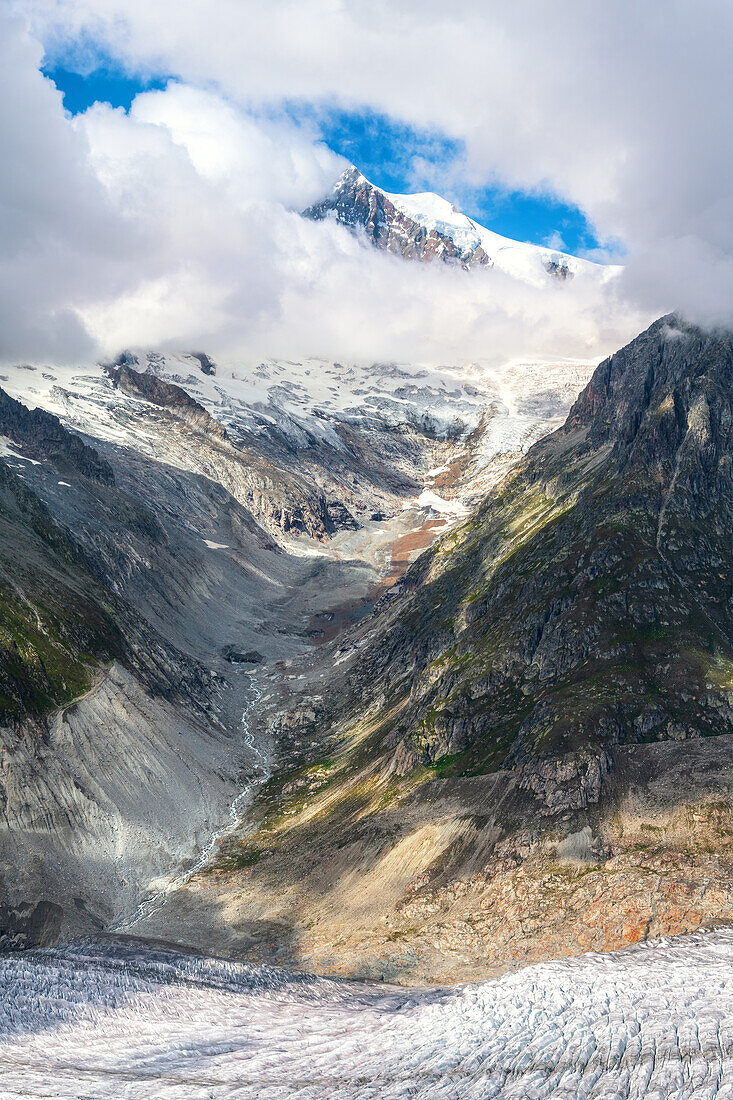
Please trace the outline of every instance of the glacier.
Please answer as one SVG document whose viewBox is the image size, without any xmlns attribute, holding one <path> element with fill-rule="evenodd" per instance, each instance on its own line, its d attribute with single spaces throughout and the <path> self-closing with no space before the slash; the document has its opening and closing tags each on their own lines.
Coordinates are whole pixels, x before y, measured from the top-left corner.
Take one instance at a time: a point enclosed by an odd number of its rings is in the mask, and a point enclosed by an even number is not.
<svg viewBox="0 0 733 1100">
<path fill-rule="evenodd" d="M 608 1100 L 730 1100 L 733 1096 L 733 929 L 720 929 L 641 945 L 611 955 L 594 954 L 532 966 L 496 980 L 458 987 L 413 989 L 352 983 L 200 956 L 169 945 L 120 937 L 97 938 L 73 945 L 6 955 L 0 958 L 0 1096 L 152 1100 L 272 1100 L 295 1097 L 299 1100 L 408 1100 L 525 1100 L 593 1098 Z"/>
</svg>

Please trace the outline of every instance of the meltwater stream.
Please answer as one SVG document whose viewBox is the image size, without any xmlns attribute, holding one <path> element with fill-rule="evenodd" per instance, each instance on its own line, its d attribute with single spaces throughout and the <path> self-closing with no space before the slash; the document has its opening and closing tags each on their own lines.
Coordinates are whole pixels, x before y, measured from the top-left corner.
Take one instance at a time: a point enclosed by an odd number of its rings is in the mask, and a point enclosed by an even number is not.
<svg viewBox="0 0 733 1100">
<path fill-rule="evenodd" d="M 173 893 L 182 887 L 194 876 L 208 865 L 217 852 L 220 841 L 232 834 L 239 826 L 250 797 L 255 787 L 267 781 L 271 774 L 268 765 L 268 755 L 256 745 L 249 718 L 262 696 L 262 691 L 254 679 L 250 676 L 250 688 L 252 695 L 243 712 L 241 720 L 244 743 L 253 755 L 258 776 L 255 783 L 251 783 L 242 790 L 231 803 L 227 822 L 215 830 L 192 865 L 171 879 L 158 891 L 143 900 L 137 907 L 131 916 L 122 919 L 110 930 L 114 932 L 128 932 L 143 920 L 160 911 Z"/>
</svg>

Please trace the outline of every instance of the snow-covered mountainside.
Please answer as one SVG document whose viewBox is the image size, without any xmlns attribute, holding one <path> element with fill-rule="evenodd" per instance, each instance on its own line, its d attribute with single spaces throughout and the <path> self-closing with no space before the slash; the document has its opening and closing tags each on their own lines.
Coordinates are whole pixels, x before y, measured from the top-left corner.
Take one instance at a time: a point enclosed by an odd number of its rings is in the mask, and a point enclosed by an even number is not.
<svg viewBox="0 0 733 1100">
<path fill-rule="evenodd" d="M 358 169 L 352 165 L 336 182 L 331 193 L 305 211 L 303 215 L 316 220 L 332 217 L 348 227 L 364 232 L 372 244 L 387 251 L 422 261 L 438 259 L 468 268 L 483 266 L 494 267 L 517 279 L 540 286 L 580 276 L 603 281 L 618 273 L 619 267 L 599 265 L 553 249 L 516 241 L 498 234 L 474 221 L 458 210 L 447 200 L 431 192 L 406 195 L 388 193 L 370 183 Z"/>
<path fill-rule="evenodd" d="M 584 1097 L 588 1100 L 729 1100 L 733 1092 L 733 933 L 723 930 L 634 948 L 611 956 L 594 955 L 535 966 L 499 980 L 463 987 L 411 991 L 364 986 L 184 954 L 144 942 L 92 942 L 61 950 L 39 951 L 0 960 L 0 1045 L 3 1098 L 37 1096 L 185 1100 L 221 1100 L 232 1097 L 266 1100 L 351 1100 L 412 1098 L 416 1100 L 536 1100 Z"/>
<path fill-rule="evenodd" d="M 139 350 L 124 353 L 112 364 L 84 369 L 13 367 L 0 376 L 0 386 L 19 401 L 55 412 L 69 426 L 99 440 L 211 475 L 213 462 L 229 488 L 279 540 L 285 534 L 306 533 L 322 539 L 348 528 L 368 526 L 376 513 L 382 521 L 417 503 L 426 488 L 442 496 L 458 496 L 469 506 L 504 472 L 508 464 L 542 435 L 558 425 L 590 375 L 593 364 L 575 360 L 511 363 L 497 369 L 478 364 L 435 368 L 418 364 L 264 360 L 217 363 L 201 352 L 166 353 Z M 197 446 L 188 446 L 181 434 L 167 429 L 181 419 L 197 433 Z M 155 378 L 185 394 L 163 387 L 153 392 Z"/>
</svg>

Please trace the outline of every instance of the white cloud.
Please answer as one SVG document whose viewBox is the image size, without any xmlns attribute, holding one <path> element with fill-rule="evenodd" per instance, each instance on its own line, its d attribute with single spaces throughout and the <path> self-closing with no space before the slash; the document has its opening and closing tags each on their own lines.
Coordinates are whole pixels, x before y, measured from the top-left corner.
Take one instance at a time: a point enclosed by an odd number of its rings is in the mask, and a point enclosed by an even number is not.
<svg viewBox="0 0 733 1100">
<path fill-rule="evenodd" d="M 28 37 L 17 20 L 0 21 L 0 140 L 2 167 L 0 171 L 0 348 L 4 357 L 72 356 L 91 352 L 91 343 L 74 309 L 93 284 L 105 283 L 110 291 L 116 286 L 116 274 L 97 260 L 104 253 L 117 261 L 128 247 L 124 226 L 101 186 L 88 168 L 86 142 L 64 119 L 58 91 L 36 71 L 42 55 L 41 48 Z"/>
<path fill-rule="evenodd" d="M 552 249 L 562 251 L 568 251 L 560 231 L 555 230 L 545 241 L 546 246 Z"/>
<path fill-rule="evenodd" d="M 213 93 L 171 82 L 165 90 L 137 95 L 130 112 L 133 121 L 165 127 L 174 143 L 183 147 L 199 175 L 210 182 L 222 185 L 235 203 L 246 205 L 256 200 L 279 203 L 290 207 L 303 208 L 321 197 L 337 176 L 349 164 L 320 142 L 317 130 L 280 120 L 273 121 L 248 116 Z"/>
<path fill-rule="evenodd" d="M 254 122 L 211 93 L 172 85 L 165 91 L 139 95 L 129 114 L 98 104 L 74 122 L 89 144 L 92 167 L 118 208 L 136 223 L 148 246 L 135 281 L 124 293 L 79 306 L 87 328 L 105 353 L 127 344 L 195 344 L 227 358 L 251 354 L 297 357 L 309 354 L 333 358 L 456 361 L 550 355 L 591 356 L 613 348 L 620 334 L 631 335 L 629 312 L 614 306 L 609 289 L 581 283 L 536 290 L 493 270 L 467 273 L 440 265 L 416 265 L 376 251 L 333 222 L 313 223 L 295 213 L 322 192 L 342 164 L 305 134 L 281 123 Z"/>
<path fill-rule="evenodd" d="M 677 306 L 701 321 L 733 322 L 733 152 L 727 116 L 733 82 L 727 55 L 733 9 L 715 1 L 651 0 L 647 3 L 516 0 L 511 4 L 408 2 L 343 3 L 227 0 L 175 4 L 167 0 L 17 0 L 16 5 L 49 51 L 102 49 L 137 71 L 166 72 L 178 77 L 166 90 L 138 96 L 129 114 L 98 105 L 74 122 L 63 114 L 58 93 L 37 73 L 41 49 L 16 20 L 3 27 L 0 116 L 6 166 L 0 179 L 2 354 L 5 358 L 74 357 L 121 344 L 186 342 L 248 353 L 457 360 L 513 354 L 592 355 L 611 349 L 652 315 Z M 585 211 L 605 240 L 622 240 L 627 250 L 622 302 L 597 288 L 570 285 L 541 295 L 490 272 L 469 278 L 436 265 L 421 268 L 364 249 L 339 226 L 303 224 L 290 212 L 310 203 L 336 174 L 341 162 L 319 142 L 316 130 L 287 121 L 286 101 L 365 106 L 417 127 L 442 129 L 466 150 L 451 176 L 465 191 L 495 179 L 510 188 L 547 186 Z"/>
<path fill-rule="evenodd" d="M 733 6 L 714 0 L 619 0 L 611 4 L 598 0 L 514 0 L 510 3 L 459 0 L 448 7 L 437 0 L 376 0 L 371 4 L 322 0 L 210 0 L 183 4 L 168 0 L 18 0 L 53 49 L 85 35 L 134 68 L 170 72 L 195 85 L 217 87 L 242 105 L 278 104 L 286 98 L 370 107 L 421 127 L 437 127 L 465 144 L 465 159 L 455 168 L 463 187 L 498 179 L 510 187 L 531 188 L 544 184 L 585 211 L 605 239 L 622 240 L 627 248 L 628 292 L 632 300 L 653 311 L 679 305 L 695 316 L 733 321 L 733 288 L 728 257 L 733 255 L 733 192 L 729 186 L 733 157 L 728 114 L 733 84 L 729 55 L 733 31 Z"/>
</svg>

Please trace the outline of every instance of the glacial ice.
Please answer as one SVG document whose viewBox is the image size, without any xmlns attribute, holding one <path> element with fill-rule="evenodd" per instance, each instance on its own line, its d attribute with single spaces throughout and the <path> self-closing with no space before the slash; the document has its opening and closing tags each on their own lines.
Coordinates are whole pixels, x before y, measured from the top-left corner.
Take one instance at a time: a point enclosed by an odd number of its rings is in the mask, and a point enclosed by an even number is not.
<svg viewBox="0 0 733 1100">
<path fill-rule="evenodd" d="M 298 1100 L 407 1100 L 522 1100 L 594 1098 L 612 1100 L 730 1100 L 733 1096 L 733 929 L 658 941 L 609 955 L 592 955 L 533 966 L 492 982 L 442 989 L 409 989 L 348 983 L 194 955 L 149 942 L 109 938 L 58 949 L 43 949 L 0 957 L 0 1097 L 36 1096 L 178 1100 L 273 1100 L 298 1096 Z"/>
</svg>

